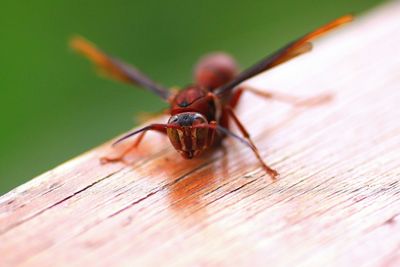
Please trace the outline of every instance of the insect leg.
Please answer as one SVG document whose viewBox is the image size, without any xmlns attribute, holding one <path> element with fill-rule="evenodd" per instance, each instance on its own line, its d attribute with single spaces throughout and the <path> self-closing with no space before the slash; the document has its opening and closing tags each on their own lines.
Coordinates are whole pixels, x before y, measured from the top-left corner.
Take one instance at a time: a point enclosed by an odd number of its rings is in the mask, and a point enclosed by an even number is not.
<svg viewBox="0 0 400 267">
<path fill-rule="evenodd" d="M 137 134 L 139 134 L 139 135 L 135 141 L 135 142 L 126 149 L 119 155 L 114 157 L 103 157 L 100 159 L 102 164 L 103 163 L 123 161 L 124 161 L 124 157 L 132 151 L 137 148 L 143 139 L 146 132 L 150 130 L 157 131 L 161 133 L 166 134 L 166 125 L 162 124 L 154 124 L 147 126 L 136 131 L 129 133 L 118 140 L 112 145 L 114 145 L 123 141 L 128 138 L 133 136 Z"/>
<path fill-rule="evenodd" d="M 248 142 L 251 146 L 253 151 L 257 158 L 259 160 L 263 167 L 266 171 L 272 178 L 276 178 L 279 175 L 277 171 L 273 169 L 266 164 L 261 157 L 257 148 L 253 142 L 250 137 L 250 135 L 238 118 L 233 111 L 231 107 L 227 106 L 225 108 L 230 117 L 232 118 L 235 123 L 238 127 L 244 137 Z"/>
<path fill-rule="evenodd" d="M 322 94 L 307 98 L 302 98 L 285 94 L 267 91 L 262 91 L 253 87 L 249 86 L 242 86 L 236 90 L 247 91 L 267 99 L 275 100 L 287 103 L 296 106 L 311 107 L 323 104 L 332 100 L 333 96 L 332 94 Z"/>
<path fill-rule="evenodd" d="M 229 102 L 229 106 L 232 108 L 235 108 L 239 102 L 240 99 L 243 94 L 244 91 L 242 87 L 238 87 L 240 88 L 235 89 L 235 91 L 234 91 L 232 96 Z"/>
</svg>

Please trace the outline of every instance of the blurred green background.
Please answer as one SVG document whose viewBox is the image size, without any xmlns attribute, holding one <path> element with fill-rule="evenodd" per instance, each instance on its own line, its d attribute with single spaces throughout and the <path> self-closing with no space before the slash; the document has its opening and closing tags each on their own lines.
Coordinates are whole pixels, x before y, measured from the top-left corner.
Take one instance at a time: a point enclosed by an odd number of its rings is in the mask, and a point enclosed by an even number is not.
<svg viewBox="0 0 400 267">
<path fill-rule="evenodd" d="M 136 65 L 151 77 L 167 86 L 182 86 L 190 82 L 193 63 L 204 53 L 215 50 L 224 50 L 234 55 L 243 66 L 247 66 L 288 41 L 332 19 L 349 12 L 358 14 L 384 1 L 378 0 L 318 0 L 290 1 L 267 0 L 263 1 L 153 1 L 149 0 L 131 1 L 92 1 L 61 1 L 37 0 L 33 1 L 4 1 L 0 10 L 0 126 L 0 194 L 61 163 L 133 127 L 133 115 L 140 111 L 157 111 L 165 105 L 151 93 L 97 77 L 87 61 L 71 52 L 67 46 L 68 38 L 75 34 L 83 35 L 107 51 Z"/>
</svg>

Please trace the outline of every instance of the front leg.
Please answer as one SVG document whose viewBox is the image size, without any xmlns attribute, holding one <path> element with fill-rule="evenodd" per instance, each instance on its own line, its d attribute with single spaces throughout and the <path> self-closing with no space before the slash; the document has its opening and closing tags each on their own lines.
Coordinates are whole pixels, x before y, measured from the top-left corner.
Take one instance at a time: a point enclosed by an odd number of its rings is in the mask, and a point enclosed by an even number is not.
<svg viewBox="0 0 400 267">
<path fill-rule="evenodd" d="M 166 129 L 167 125 L 163 124 L 152 124 L 150 125 L 145 127 L 130 133 L 129 133 L 118 140 L 112 145 L 114 145 L 123 141 L 128 138 L 133 136 L 137 134 L 139 134 L 139 135 L 135 141 L 130 146 L 117 156 L 113 157 L 110 157 L 106 156 L 101 158 L 100 160 L 102 164 L 113 162 L 124 161 L 125 156 L 138 147 L 142 140 L 146 132 L 150 130 L 156 131 L 161 133 L 166 134 Z"/>
<path fill-rule="evenodd" d="M 278 176 L 280 176 L 278 172 L 267 165 L 262 158 L 257 148 L 253 142 L 248 132 L 235 114 L 232 108 L 228 106 L 224 107 L 229 117 L 233 119 L 233 120 L 239 129 L 245 139 L 247 140 L 255 155 L 260 162 L 265 171 L 274 179 Z"/>
</svg>

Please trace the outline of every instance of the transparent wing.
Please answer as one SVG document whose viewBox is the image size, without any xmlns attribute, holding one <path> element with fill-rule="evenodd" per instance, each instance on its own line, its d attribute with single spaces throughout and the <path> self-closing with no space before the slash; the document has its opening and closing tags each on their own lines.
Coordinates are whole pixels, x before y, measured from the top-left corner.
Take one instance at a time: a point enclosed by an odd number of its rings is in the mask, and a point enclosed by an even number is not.
<svg viewBox="0 0 400 267">
<path fill-rule="evenodd" d="M 235 79 L 216 90 L 216 94 L 222 94 L 227 91 L 232 89 L 244 81 L 252 77 L 277 65 L 287 61 L 293 58 L 309 51 L 312 49 L 312 44 L 309 42 L 325 33 L 335 28 L 351 21 L 352 21 L 353 17 L 352 15 L 346 15 L 332 21 L 325 25 L 291 42 L 285 46 L 274 53 L 268 56 L 262 60 L 246 70 L 239 74 Z"/>
<path fill-rule="evenodd" d="M 156 94 L 165 100 L 167 100 L 170 94 L 169 90 L 159 85 L 153 81 L 134 67 L 125 63 L 122 61 L 106 54 L 100 50 L 93 44 L 81 37 L 75 37 L 71 40 L 70 44 L 73 49 L 82 54 L 94 63 L 98 67 L 101 72 L 110 77 L 117 80 L 135 85 L 140 86 L 149 90 Z"/>
</svg>

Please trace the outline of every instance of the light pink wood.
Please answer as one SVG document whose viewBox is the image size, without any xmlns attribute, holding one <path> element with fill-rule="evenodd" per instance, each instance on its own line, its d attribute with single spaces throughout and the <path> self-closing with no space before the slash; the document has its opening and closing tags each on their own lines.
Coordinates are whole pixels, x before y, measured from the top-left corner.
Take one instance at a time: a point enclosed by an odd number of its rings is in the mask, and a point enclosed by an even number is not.
<svg viewBox="0 0 400 267">
<path fill-rule="evenodd" d="M 0 198 L 0 266 L 282 266 L 400 266 L 400 2 L 394 2 L 363 17 L 318 41 L 313 52 L 289 62 L 248 82 L 253 86 L 301 96 L 308 96 L 329 91 L 336 96 L 331 103 L 310 109 L 294 109 L 285 104 L 263 100 L 248 94 L 244 96 L 237 113 L 251 133 L 264 159 L 282 175 L 275 183 L 266 176 L 249 149 L 231 140 L 225 140 L 225 150 L 219 149 L 200 158 L 189 161 L 180 158 L 165 139 L 156 134 L 147 136 L 140 150 L 130 156 L 131 165 L 117 164 L 99 165 L 99 157 L 113 152 L 108 144 L 98 147 L 30 181 Z"/>
</svg>

